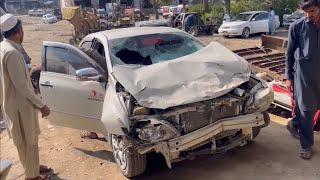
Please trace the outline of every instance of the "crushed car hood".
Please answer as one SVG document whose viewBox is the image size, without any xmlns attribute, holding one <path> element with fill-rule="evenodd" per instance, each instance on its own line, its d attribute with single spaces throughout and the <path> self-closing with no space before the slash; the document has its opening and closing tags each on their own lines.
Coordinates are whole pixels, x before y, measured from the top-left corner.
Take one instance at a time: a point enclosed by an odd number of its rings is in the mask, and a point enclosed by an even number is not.
<svg viewBox="0 0 320 180">
<path fill-rule="evenodd" d="M 170 107 L 202 101 L 218 97 L 224 95 L 243 83 L 249 80 L 250 72 L 248 62 L 243 59 L 218 43 L 214 42 L 206 47 L 192 54 L 176 59 L 147 66 L 135 65 L 115 65 L 113 68 L 113 75 L 119 82 L 138 102 L 142 106 L 152 108 L 165 109 Z"/>
</svg>

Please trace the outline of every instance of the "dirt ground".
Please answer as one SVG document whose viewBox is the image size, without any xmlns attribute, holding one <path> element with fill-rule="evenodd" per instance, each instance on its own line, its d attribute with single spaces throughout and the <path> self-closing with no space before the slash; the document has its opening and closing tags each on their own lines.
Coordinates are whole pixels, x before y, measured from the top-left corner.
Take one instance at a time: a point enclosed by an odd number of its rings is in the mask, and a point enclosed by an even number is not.
<svg viewBox="0 0 320 180">
<path fill-rule="evenodd" d="M 312 160 L 308 161 L 301 160 L 298 156 L 298 142 L 290 137 L 284 126 L 286 120 L 273 115 L 271 125 L 263 130 L 254 143 L 244 147 L 236 149 L 223 155 L 211 156 L 202 156 L 195 159 L 182 162 L 173 165 L 173 169 L 169 170 L 166 166 L 164 160 L 160 157 L 155 155 L 148 157 L 148 167 L 146 173 L 136 178 L 143 180 L 172 179 L 177 180 L 182 179 L 186 180 L 190 179 L 219 180 L 268 180 L 272 179 L 281 180 L 318 180 L 320 176 L 320 134 L 316 134 L 315 139 L 315 155 Z M 72 129 L 51 126 L 45 119 L 40 119 L 40 124 L 42 132 L 39 139 L 40 157 L 41 163 L 51 166 L 56 172 L 52 179 L 93 180 L 97 179 L 116 180 L 121 180 L 125 179 L 116 165 L 110 148 L 108 144 L 103 138 L 96 140 L 80 139 L 80 131 Z M 20 17 L 23 21 L 25 30 L 25 40 L 24 45 L 27 51 L 31 56 L 33 64 L 39 64 L 42 45 L 42 41 L 56 41 L 68 43 L 72 33 L 71 29 L 71 25 L 66 22 L 62 21 L 52 25 L 42 24 L 39 18 Z M 8 180 L 19 179 L 24 179 L 24 173 L 15 148 L 11 139 L 8 138 L 7 133 L 4 131 L 0 133 L 0 158 L 12 160 L 14 163 L 8 176 Z M 258 36 L 245 40 L 240 38 L 228 39 L 216 35 L 211 37 L 200 37 L 200 39 L 206 43 L 213 41 L 217 41 L 223 44 L 230 49 L 235 49 L 258 46 L 260 45 L 260 40 Z"/>
</svg>

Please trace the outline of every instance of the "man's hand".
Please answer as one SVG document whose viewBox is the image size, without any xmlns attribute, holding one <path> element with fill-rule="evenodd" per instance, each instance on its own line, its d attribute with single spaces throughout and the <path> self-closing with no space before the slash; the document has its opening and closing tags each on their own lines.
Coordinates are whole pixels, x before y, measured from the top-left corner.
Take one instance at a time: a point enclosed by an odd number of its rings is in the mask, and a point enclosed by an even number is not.
<svg viewBox="0 0 320 180">
<path fill-rule="evenodd" d="M 291 92 L 293 92 L 293 88 L 294 84 L 293 80 L 286 80 L 286 85 L 287 89 Z"/>
<path fill-rule="evenodd" d="M 46 117 L 49 116 L 50 112 L 50 111 L 49 107 L 45 105 L 46 106 L 43 106 L 40 110 L 40 111 L 42 115 L 42 117 Z"/>
</svg>

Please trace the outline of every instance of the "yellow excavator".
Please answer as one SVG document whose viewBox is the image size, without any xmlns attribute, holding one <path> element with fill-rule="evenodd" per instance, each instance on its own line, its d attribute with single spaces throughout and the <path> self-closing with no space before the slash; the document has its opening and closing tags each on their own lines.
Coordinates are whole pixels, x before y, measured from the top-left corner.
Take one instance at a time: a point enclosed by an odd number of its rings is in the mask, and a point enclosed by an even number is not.
<svg viewBox="0 0 320 180">
<path fill-rule="evenodd" d="M 79 6 L 75 6 L 74 1 L 72 0 L 61 0 L 61 5 L 62 19 L 66 20 L 70 22 L 74 28 L 74 37 L 77 39 L 81 39 L 88 34 L 94 32 L 101 30 L 102 30 L 100 26 L 100 17 L 96 15 L 92 12 L 81 9 Z"/>
<path fill-rule="evenodd" d="M 140 9 L 136 9 L 131 5 L 125 4 L 121 4 L 120 0 L 117 1 L 116 5 L 112 6 L 113 10 L 113 15 L 109 23 L 107 19 L 103 19 L 98 16 L 94 12 L 82 9 L 78 6 L 75 6 L 74 0 L 61 0 L 61 5 L 62 19 L 69 21 L 73 25 L 74 29 L 74 37 L 77 39 L 81 39 L 88 34 L 94 32 L 102 30 L 110 29 L 112 27 L 123 27 L 134 26 L 135 21 L 141 21 L 150 19 L 149 17 L 144 15 Z"/>
</svg>

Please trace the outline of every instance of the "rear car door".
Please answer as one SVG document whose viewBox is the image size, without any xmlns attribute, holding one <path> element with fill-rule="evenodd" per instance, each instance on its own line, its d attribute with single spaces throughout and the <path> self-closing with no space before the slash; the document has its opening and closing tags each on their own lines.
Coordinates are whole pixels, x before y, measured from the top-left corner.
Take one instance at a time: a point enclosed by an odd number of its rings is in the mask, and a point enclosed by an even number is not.
<svg viewBox="0 0 320 180">
<path fill-rule="evenodd" d="M 48 105 L 52 111 L 50 116 L 48 118 L 52 124 L 62 126 L 96 132 L 106 133 L 105 129 L 101 121 L 102 110 L 105 92 L 106 82 L 100 82 L 93 80 L 81 80 L 76 75 L 76 71 L 86 68 L 95 68 L 101 75 L 105 74 L 100 66 L 98 65 L 84 53 L 78 49 L 70 45 L 60 43 L 44 42 L 42 65 L 42 70 L 40 80 L 40 87 L 41 93 L 44 103 Z"/>
</svg>

